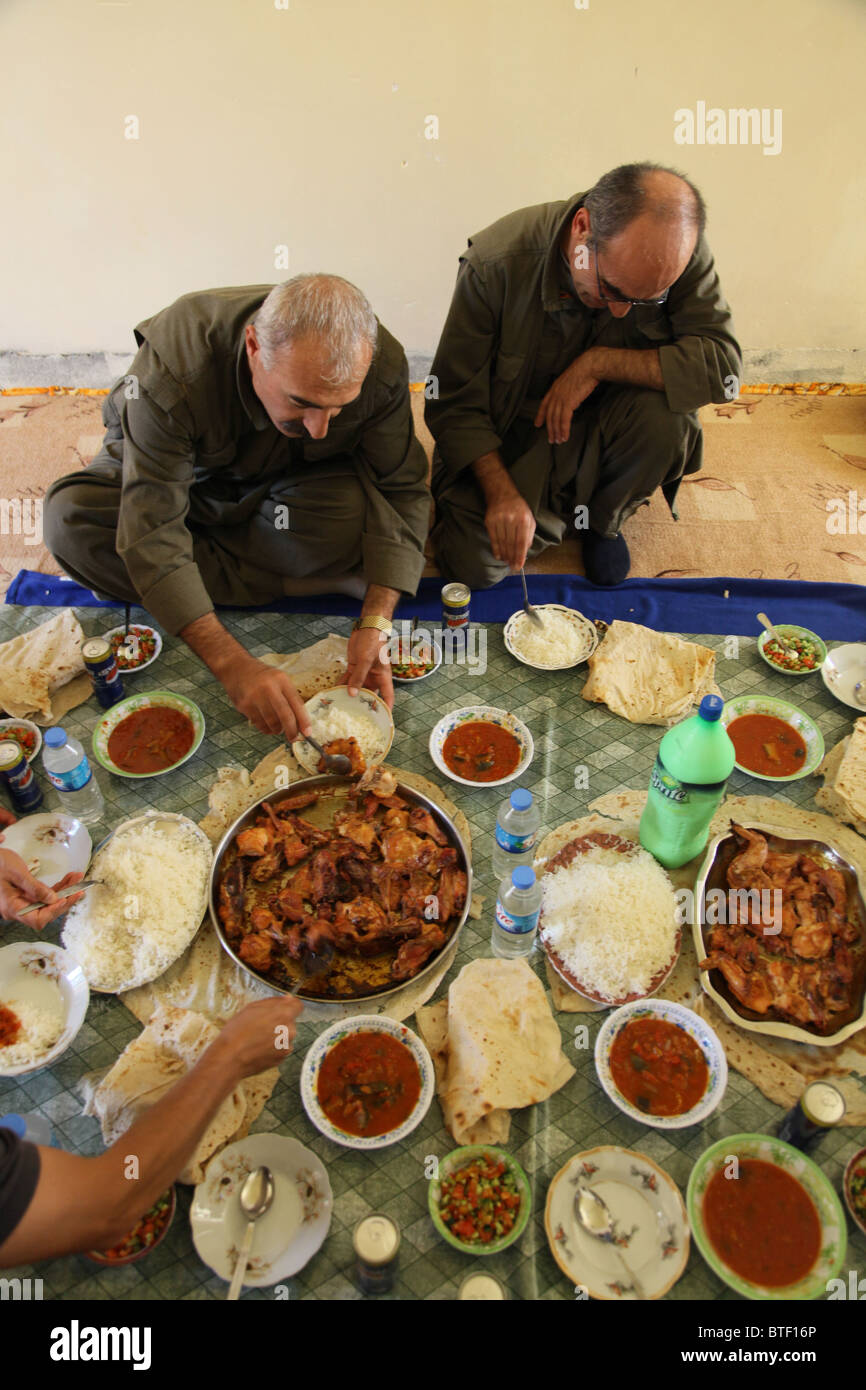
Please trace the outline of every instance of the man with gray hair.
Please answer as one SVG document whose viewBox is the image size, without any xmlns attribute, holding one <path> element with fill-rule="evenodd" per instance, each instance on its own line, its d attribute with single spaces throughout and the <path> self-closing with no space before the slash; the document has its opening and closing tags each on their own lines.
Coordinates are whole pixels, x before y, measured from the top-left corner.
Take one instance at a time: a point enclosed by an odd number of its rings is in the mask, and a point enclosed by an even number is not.
<svg viewBox="0 0 866 1390">
<path fill-rule="evenodd" d="M 393 686 L 382 643 L 401 592 L 414 594 L 421 574 L 430 503 L 424 452 L 414 434 L 405 354 L 356 287 L 337 276 L 309 273 L 275 286 L 217 289 L 188 294 L 135 329 L 139 349 L 128 374 L 115 384 L 104 405 L 105 440 L 90 467 L 54 482 L 45 499 L 44 525 L 47 544 L 67 573 L 99 594 L 142 604 L 167 631 L 181 636 L 222 683 L 236 708 L 264 732 L 293 738 L 310 727 L 303 703 L 288 676 L 256 659 L 227 632 L 213 606 L 251 606 L 286 596 L 339 591 L 363 597 L 362 613 L 350 638 L 347 680 L 351 693 L 366 684 L 393 704 Z"/>
<path fill-rule="evenodd" d="M 437 443 L 432 480 L 438 519 L 432 537 L 442 575 L 486 588 L 563 538 L 571 525 L 582 538 L 585 573 L 597 585 L 618 585 L 629 573 L 630 557 L 621 526 L 660 486 L 672 512 L 681 478 L 701 467 L 702 438 L 697 408 L 737 396 L 742 359 L 704 234 L 705 208 L 698 190 L 677 172 L 647 163 L 622 166 L 603 176 L 589 193 L 511 213 L 469 240 L 432 370 L 437 389 L 426 406 L 426 421 Z"/>
</svg>

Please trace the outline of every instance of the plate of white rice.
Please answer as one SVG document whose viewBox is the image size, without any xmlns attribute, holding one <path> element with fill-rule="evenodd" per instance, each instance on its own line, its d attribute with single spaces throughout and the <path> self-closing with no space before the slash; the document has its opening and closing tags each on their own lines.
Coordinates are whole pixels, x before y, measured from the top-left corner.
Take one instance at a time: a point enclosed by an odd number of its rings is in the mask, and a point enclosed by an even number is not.
<svg viewBox="0 0 866 1390">
<path fill-rule="evenodd" d="M 578 611 L 559 604 L 533 605 L 542 622 L 542 627 L 538 627 L 523 609 L 511 615 L 504 628 L 504 639 L 507 650 L 522 663 L 539 670 L 557 670 L 570 668 L 585 662 L 599 643 L 599 634 L 594 624 Z"/>
<path fill-rule="evenodd" d="M 359 746 L 367 767 L 384 761 L 390 749 L 394 735 L 393 719 L 385 702 L 373 691 L 361 689 L 357 696 L 350 696 L 346 685 L 316 694 L 305 705 L 311 719 L 312 735 L 324 749 L 332 741 L 354 738 Z M 304 770 L 312 774 L 319 773 L 319 754 L 304 738 L 299 738 L 292 745 L 295 756 Z"/>
<path fill-rule="evenodd" d="M 667 873 L 646 850 L 617 836 L 596 831 L 570 842 L 547 862 L 542 877 L 542 904 L 538 935 L 555 971 L 579 994 L 607 1006 L 618 1006 L 648 996 L 660 987 L 676 965 L 681 939 L 675 892 Z"/>
<path fill-rule="evenodd" d="M 182 815 L 150 811 L 121 824 L 95 852 L 88 875 L 98 881 L 66 914 L 62 936 L 64 946 L 79 962 L 92 989 L 113 994 L 146 984 L 161 976 L 190 945 L 207 910 L 212 846 L 198 826 Z"/>
<path fill-rule="evenodd" d="M 65 950 L 47 943 L 17 942 L 0 949 L 0 1004 L 4 1012 L 6 1042 L 0 1046 L 0 1076 L 16 1076 L 35 1072 L 57 1060 L 70 1046 L 82 1026 L 89 1003 L 89 989 L 82 968 Z"/>
</svg>

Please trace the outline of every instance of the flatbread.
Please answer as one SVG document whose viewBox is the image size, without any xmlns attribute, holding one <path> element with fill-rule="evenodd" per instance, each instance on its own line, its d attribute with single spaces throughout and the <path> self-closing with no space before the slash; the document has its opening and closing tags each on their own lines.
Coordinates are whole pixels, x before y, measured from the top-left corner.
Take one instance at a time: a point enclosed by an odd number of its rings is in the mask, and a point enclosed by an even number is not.
<svg viewBox="0 0 866 1390">
<path fill-rule="evenodd" d="M 839 821 L 853 826 L 861 835 L 866 836 L 866 718 L 860 718 L 855 723 L 853 733 L 836 745 L 825 757 L 815 774 L 825 778 L 824 787 L 816 793 L 815 802 Z"/>
<path fill-rule="evenodd" d="M 0 645 L 0 706 L 10 717 L 30 719 L 39 724 L 51 725 L 69 710 L 89 698 L 93 689 L 79 650 L 85 635 L 73 609 L 63 609 L 60 613 L 35 628 Z"/>
<path fill-rule="evenodd" d="M 321 691 L 331 689 L 342 683 L 348 668 L 347 648 L 348 639 L 337 634 L 329 634 L 326 638 L 300 651 L 287 654 L 269 653 L 260 658 L 266 664 L 274 667 L 286 673 L 295 685 L 301 698 L 305 701 Z"/>
<path fill-rule="evenodd" d="M 121 1137 L 140 1115 L 162 1098 L 194 1065 L 220 1030 L 200 1014 L 161 1004 L 141 1034 L 126 1047 L 108 1073 L 97 1084 L 85 1077 L 85 1114 L 99 1118 L 104 1141 L 108 1146 Z M 194 1184 L 201 1181 L 209 1159 L 229 1143 L 244 1138 L 269 1097 L 278 1078 L 277 1067 L 242 1082 L 228 1096 L 214 1116 L 177 1181 Z"/>
<path fill-rule="evenodd" d="M 714 682 L 715 654 L 711 649 L 667 633 L 660 633 L 641 625 L 615 620 L 610 626 L 601 644 L 588 659 L 590 673 L 582 691 L 583 699 L 606 704 L 611 711 L 632 722 L 650 724 L 666 724 L 686 717 L 705 694 L 720 693 Z"/>
</svg>

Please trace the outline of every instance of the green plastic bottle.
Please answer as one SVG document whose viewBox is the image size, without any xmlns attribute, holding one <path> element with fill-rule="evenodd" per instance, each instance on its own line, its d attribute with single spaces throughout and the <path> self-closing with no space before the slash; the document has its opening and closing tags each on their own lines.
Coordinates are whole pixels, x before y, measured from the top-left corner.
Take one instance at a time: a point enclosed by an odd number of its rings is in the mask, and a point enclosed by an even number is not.
<svg viewBox="0 0 866 1390">
<path fill-rule="evenodd" d="M 676 868 L 688 862 L 701 852 L 707 843 L 710 822 L 721 801 L 735 762 L 734 746 L 720 719 L 725 704 L 719 696 L 707 695 L 702 699 L 698 714 L 670 728 L 661 740 L 650 782 L 647 804 L 641 819 L 639 834 L 640 842 L 664 868 Z"/>
</svg>

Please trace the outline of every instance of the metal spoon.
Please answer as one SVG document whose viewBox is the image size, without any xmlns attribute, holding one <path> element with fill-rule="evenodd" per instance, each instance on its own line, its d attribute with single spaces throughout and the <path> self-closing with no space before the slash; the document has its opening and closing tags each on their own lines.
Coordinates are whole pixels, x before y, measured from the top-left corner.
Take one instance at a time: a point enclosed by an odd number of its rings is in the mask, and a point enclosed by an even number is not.
<svg viewBox="0 0 866 1390">
<path fill-rule="evenodd" d="M 855 700 L 862 708 L 866 708 L 866 684 L 862 680 L 857 682 L 853 688 L 853 696 Z"/>
<path fill-rule="evenodd" d="M 523 607 L 532 622 L 541 629 L 544 625 L 543 620 L 541 616 L 529 601 L 524 568 L 522 566 L 520 572 L 524 590 L 525 599 Z"/>
<path fill-rule="evenodd" d="M 272 1205 L 274 1194 L 274 1183 L 272 1174 L 269 1168 L 263 1165 L 251 1172 L 244 1181 L 240 1194 L 240 1205 L 248 1223 L 244 1235 L 226 1301 L 234 1301 L 238 1299 L 252 1248 L 255 1223 Z"/>
<path fill-rule="evenodd" d="M 70 896 L 101 882 L 102 880 L 86 879 L 61 889 L 57 890 L 57 897 L 62 898 Z M 19 919 L 48 906 L 57 905 L 47 903 L 43 901 L 38 901 L 23 909 L 17 914 Z"/>
<path fill-rule="evenodd" d="M 326 753 L 318 742 L 309 735 L 300 735 L 323 757 L 327 769 L 336 775 L 348 775 L 351 771 L 351 761 L 346 755 L 333 755 Z"/>
<path fill-rule="evenodd" d="M 615 1242 L 614 1229 L 614 1219 L 605 1201 L 592 1188 L 581 1186 L 576 1189 L 574 1200 L 574 1208 L 578 1221 L 590 1235 L 610 1245 L 625 1270 L 637 1299 L 645 1299 L 646 1295 L 642 1285 L 627 1263 Z"/>
<path fill-rule="evenodd" d="M 757 613 L 757 619 L 762 625 L 781 646 L 784 651 L 789 651 L 793 652 L 795 650 L 789 640 L 783 637 L 772 624 L 766 614 L 762 613 Z"/>
</svg>

